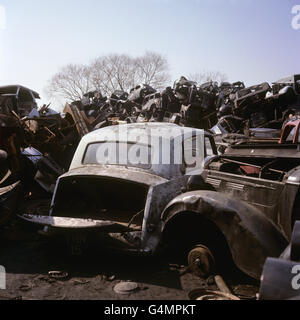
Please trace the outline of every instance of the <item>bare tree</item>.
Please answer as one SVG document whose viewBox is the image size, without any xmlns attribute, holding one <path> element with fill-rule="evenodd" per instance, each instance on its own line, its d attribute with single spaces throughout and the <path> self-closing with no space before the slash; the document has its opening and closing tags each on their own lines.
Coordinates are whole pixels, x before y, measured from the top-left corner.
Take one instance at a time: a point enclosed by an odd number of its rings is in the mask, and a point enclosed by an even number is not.
<svg viewBox="0 0 300 320">
<path fill-rule="evenodd" d="M 191 74 L 188 77 L 188 79 L 196 82 L 200 85 L 201 84 L 212 81 L 220 83 L 223 82 L 227 81 L 228 79 L 227 75 L 219 71 L 213 71 L 203 70 L 203 71 Z"/>
<path fill-rule="evenodd" d="M 110 95 L 113 91 L 117 90 L 121 90 L 126 91 L 132 88 L 136 83 L 136 73 L 134 59 L 128 55 L 123 54 L 123 55 L 112 54 L 112 55 L 105 56 L 97 58 L 90 66 L 92 76 L 93 86 L 105 94 Z"/>
<path fill-rule="evenodd" d="M 81 99 L 82 96 L 90 90 L 92 89 L 91 72 L 89 67 L 82 65 L 69 64 L 64 67 L 50 79 L 46 90 L 51 97 L 57 98 L 61 98 L 73 101 Z"/>
<path fill-rule="evenodd" d="M 99 57 L 88 65 L 78 65 L 70 64 L 64 67 L 50 79 L 46 90 L 51 98 L 61 98 L 73 101 L 78 100 L 87 92 L 93 90 L 99 90 L 106 95 L 110 95 L 113 91 L 118 90 L 128 91 L 136 85 L 142 83 L 150 85 L 157 89 L 163 88 L 167 83 L 170 77 L 167 59 L 161 55 L 153 52 L 146 52 L 142 57 L 134 57 L 124 54 L 113 54 Z"/>
<path fill-rule="evenodd" d="M 151 86 L 157 89 L 162 89 L 170 79 L 169 70 L 169 66 L 166 58 L 161 55 L 154 52 L 148 51 L 142 56 L 135 59 L 136 70 L 138 82 L 146 84 Z"/>
<path fill-rule="evenodd" d="M 157 89 L 160 89 L 165 86 L 170 77 L 169 74 L 169 68 L 167 60 L 162 55 L 152 52 L 146 52 L 143 56 L 134 58 L 126 54 L 121 55 L 115 54 L 98 58 L 93 62 L 91 66 L 93 77 L 93 83 L 95 88 L 99 89 L 106 94 L 111 94 L 113 91 L 118 90 L 128 91 L 138 84 L 142 83 L 150 85 Z"/>
</svg>

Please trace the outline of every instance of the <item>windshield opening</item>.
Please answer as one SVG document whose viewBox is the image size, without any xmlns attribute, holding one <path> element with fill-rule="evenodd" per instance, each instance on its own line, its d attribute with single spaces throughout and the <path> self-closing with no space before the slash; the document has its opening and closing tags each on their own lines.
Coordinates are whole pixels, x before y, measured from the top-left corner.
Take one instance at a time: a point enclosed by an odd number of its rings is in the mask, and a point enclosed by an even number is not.
<svg viewBox="0 0 300 320">
<path fill-rule="evenodd" d="M 146 169 L 149 169 L 151 166 L 151 146 L 144 144 L 133 142 L 125 142 L 108 141 L 104 142 L 100 142 L 94 143 L 88 145 L 85 153 L 83 159 L 83 164 L 117 165 L 135 167 Z"/>
</svg>

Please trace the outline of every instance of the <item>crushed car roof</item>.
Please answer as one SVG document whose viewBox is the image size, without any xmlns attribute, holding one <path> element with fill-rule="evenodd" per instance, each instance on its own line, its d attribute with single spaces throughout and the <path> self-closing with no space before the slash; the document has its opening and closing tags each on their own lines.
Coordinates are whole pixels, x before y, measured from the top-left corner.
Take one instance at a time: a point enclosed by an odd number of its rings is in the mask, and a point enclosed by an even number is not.
<svg viewBox="0 0 300 320">
<path fill-rule="evenodd" d="M 26 87 L 19 85 L 8 85 L 6 86 L 0 86 L 0 95 L 2 94 L 6 94 L 5 91 L 9 91 L 13 90 L 17 92 L 18 89 L 21 88 L 26 90 L 31 91 L 36 99 L 40 99 L 40 97 L 38 93 Z"/>
</svg>

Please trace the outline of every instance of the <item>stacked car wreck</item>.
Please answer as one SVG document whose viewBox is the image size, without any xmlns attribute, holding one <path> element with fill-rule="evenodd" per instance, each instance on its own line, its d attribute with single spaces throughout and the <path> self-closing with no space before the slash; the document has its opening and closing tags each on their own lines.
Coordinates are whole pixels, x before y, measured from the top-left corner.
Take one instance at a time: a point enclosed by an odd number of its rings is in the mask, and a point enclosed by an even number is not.
<svg viewBox="0 0 300 320">
<path fill-rule="evenodd" d="M 39 94 L 21 86 L 0 87 L 0 150 L 0 209 L 0 225 L 17 214 L 24 220 L 44 226 L 47 234 L 66 237 L 73 252 L 79 252 L 91 241 L 132 253 L 148 255 L 179 251 L 185 255 L 191 271 L 203 278 L 222 270 L 225 262 L 233 261 L 238 268 L 251 277 L 260 279 L 267 257 L 279 258 L 291 240 L 291 247 L 295 242 L 292 232 L 300 217 L 299 210 L 300 162 L 299 151 L 300 107 L 300 75 L 295 75 L 270 84 L 264 83 L 246 88 L 243 82 L 217 84 L 212 82 L 199 85 L 183 77 L 161 92 L 145 84 L 138 85 L 128 93 L 118 90 L 107 99 L 98 90 L 85 94 L 81 101 L 67 103 L 63 114 L 55 112 L 47 106 L 38 109 L 35 101 Z M 29 207 L 21 212 L 17 204 L 26 199 L 36 207 L 35 201 L 51 199 L 49 210 L 42 215 Z M 117 150 L 118 160 L 121 155 L 128 155 L 121 163 L 108 154 L 111 149 Z M 179 146 L 181 158 L 179 162 L 173 160 Z M 130 162 L 127 157 L 131 154 L 136 155 L 137 161 Z M 190 151 L 191 159 L 187 159 L 184 151 Z M 141 153 L 148 156 L 141 163 Z M 289 259 L 298 259 L 292 254 Z M 165 157 L 174 161 L 163 161 Z"/>
</svg>

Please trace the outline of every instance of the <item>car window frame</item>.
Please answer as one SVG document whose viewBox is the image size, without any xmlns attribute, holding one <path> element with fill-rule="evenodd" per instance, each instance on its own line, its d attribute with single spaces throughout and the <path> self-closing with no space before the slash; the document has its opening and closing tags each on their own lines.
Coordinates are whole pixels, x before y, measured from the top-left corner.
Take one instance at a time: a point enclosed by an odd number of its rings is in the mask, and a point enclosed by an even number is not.
<svg viewBox="0 0 300 320">
<path fill-rule="evenodd" d="M 149 165 L 148 164 L 146 169 L 146 165 L 144 165 L 145 167 L 144 168 L 140 166 L 129 164 L 131 165 L 125 164 L 99 164 L 101 163 L 90 164 L 84 163 L 84 160 L 87 152 L 90 145 L 96 144 L 107 143 L 117 143 L 136 144 L 139 142 L 135 141 L 122 141 L 108 140 L 102 141 L 104 140 L 100 141 L 97 141 L 88 143 L 85 148 L 85 150 L 81 158 L 81 165 L 85 166 L 86 165 L 106 165 L 119 166 L 126 167 L 137 168 L 141 169 L 148 170 L 152 168 L 152 158 L 153 154 L 152 153 L 152 149 L 153 149 L 151 145 L 143 143 L 138 143 L 141 145 L 150 148 L 150 157 L 151 157 Z"/>
</svg>

